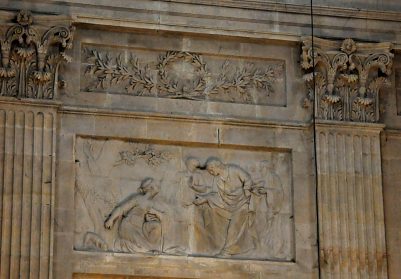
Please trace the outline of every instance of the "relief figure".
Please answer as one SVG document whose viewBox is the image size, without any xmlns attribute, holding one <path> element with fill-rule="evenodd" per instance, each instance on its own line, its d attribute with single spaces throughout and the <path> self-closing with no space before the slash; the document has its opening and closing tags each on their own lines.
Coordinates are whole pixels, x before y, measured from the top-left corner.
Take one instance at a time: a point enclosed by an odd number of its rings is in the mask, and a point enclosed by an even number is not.
<svg viewBox="0 0 401 279">
<path fill-rule="evenodd" d="M 220 252 L 224 243 L 224 233 L 225 227 L 218 224 L 225 221 L 220 215 L 216 214 L 214 210 L 206 203 L 202 203 L 198 204 L 198 201 L 201 201 L 216 192 L 213 188 L 213 184 L 214 178 L 205 168 L 200 162 L 199 159 L 191 157 L 186 160 L 186 165 L 189 175 L 187 183 L 190 188 L 195 194 L 195 199 L 191 203 L 195 205 L 193 215 L 194 225 L 193 232 L 195 241 L 192 253 L 199 255 L 214 255 Z"/>
<path fill-rule="evenodd" d="M 219 236 L 223 238 L 222 247 L 216 256 L 225 257 L 247 253 L 255 248 L 256 233 L 254 233 L 251 226 L 254 215 L 254 209 L 251 201 L 254 189 L 254 185 L 250 176 L 245 170 L 235 165 L 225 164 L 216 158 L 209 158 L 206 164 L 206 170 L 215 177 L 216 192 L 211 192 L 206 195 L 197 195 L 193 203 L 199 206 L 207 203 L 212 210 L 213 216 L 218 215 L 219 219 L 214 218 L 208 221 L 211 223 L 215 222 L 215 227 L 220 227 Z"/>
<path fill-rule="evenodd" d="M 151 178 L 147 178 L 142 181 L 141 185 L 138 189 L 138 193 L 132 195 L 115 207 L 105 221 L 104 225 L 106 229 L 110 229 L 119 222 L 118 235 L 114 243 L 114 249 L 118 251 L 135 253 L 142 252 L 162 253 L 163 239 L 162 220 L 164 211 L 157 206 L 153 199 L 159 192 L 159 185 Z"/>
<path fill-rule="evenodd" d="M 80 139 L 77 145 L 77 171 L 75 187 L 75 202 L 76 216 L 74 249 L 96 252 L 115 252 L 135 254 L 164 255 L 228 258 L 239 260 L 293 260 L 293 247 L 291 192 L 291 172 L 288 154 L 275 152 L 263 153 L 256 151 L 229 150 L 224 152 L 209 148 L 192 151 L 193 147 L 124 142 L 119 140 Z M 167 154 L 160 164 L 148 164 L 146 155 Z M 122 159 L 116 165 L 116 156 Z M 219 157 L 211 157 L 218 152 Z"/>
<path fill-rule="evenodd" d="M 284 245 L 283 236 L 282 238 L 283 227 L 282 218 L 280 214 L 283 205 L 284 197 L 284 193 L 281 179 L 275 170 L 277 157 L 273 155 L 271 161 L 260 161 L 260 172 L 262 175 L 265 186 L 260 192 L 265 195 L 266 203 L 268 209 L 267 214 L 266 230 L 264 234 L 265 236 L 262 246 L 268 247 L 270 255 L 282 256 Z"/>
</svg>

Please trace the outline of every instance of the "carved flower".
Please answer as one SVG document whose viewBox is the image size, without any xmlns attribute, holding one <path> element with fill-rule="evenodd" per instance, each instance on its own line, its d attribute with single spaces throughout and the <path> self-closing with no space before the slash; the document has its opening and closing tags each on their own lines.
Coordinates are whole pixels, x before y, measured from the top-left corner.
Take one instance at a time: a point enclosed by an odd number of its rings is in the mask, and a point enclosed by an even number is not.
<svg viewBox="0 0 401 279">
<path fill-rule="evenodd" d="M 0 70 L 0 78 L 11 78 L 15 76 L 16 75 L 16 71 L 15 70 L 11 68 L 7 68 L 1 67 Z"/>
<path fill-rule="evenodd" d="M 16 50 L 17 54 L 22 58 L 26 59 L 33 55 L 35 51 L 33 48 L 29 47 L 25 48 L 21 47 L 17 47 Z"/>
<path fill-rule="evenodd" d="M 362 106 L 366 106 L 365 107 L 369 106 L 373 103 L 373 99 L 372 98 L 362 97 L 358 97 L 355 99 L 358 104 Z"/>
<path fill-rule="evenodd" d="M 35 71 L 33 73 L 33 79 L 38 83 L 45 83 L 51 80 L 51 74 L 49 72 Z"/>
<path fill-rule="evenodd" d="M 326 95 L 328 94 L 324 95 L 322 99 L 326 102 L 332 104 L 334 104 L 340 101 L 341 99 L 341 97 L 337 95 Z"/>
<path fill-rule="evenodd" d="M 349 55 L 353 53 L 357 50 L 356 43 L 351 39 L 349 38 L 344 40 L 341 47 L 341 51 L 342 51 Z"/>
<path fill-rule="evenodd" d="M 26 10 L 21 10 L 17 15 L 16 20 L 20 25 L 25 26 L 31 25 L 33 21 L 32 16 L 30 12 Z"/>
</svg>

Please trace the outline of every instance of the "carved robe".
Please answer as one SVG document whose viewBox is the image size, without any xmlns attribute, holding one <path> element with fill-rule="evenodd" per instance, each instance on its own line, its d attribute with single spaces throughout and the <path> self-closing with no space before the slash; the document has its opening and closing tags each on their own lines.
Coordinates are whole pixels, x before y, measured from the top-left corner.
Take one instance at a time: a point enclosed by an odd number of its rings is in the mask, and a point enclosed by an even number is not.
<svg viewBox="0 0 401 279">
<path fill-rule="evenodd" d="M 265 242 L 269 248 L 271 254 L 278 257 L 283 253 L 284 242 L 283 241 L 282 232 L 283 228 L 282 219 L 279 213 L 282 207 L 284 196 L 283 188 L 280 177 L 276 173 L 272 172 L 266 175 L 265 179 L 267 187 L 266 190 L 267 191 L 266 200 L 268 210 L 267 221 L 266 237 Z"/>
<path fill-rule="evenodd" d="M 225 236 L 225 240 L 220 254 L 223 256 L 228 255 L 235 255 L 245 253 L 254 248 L 254 244 L 249 229 L 249 219 L 251 214 L 251 210 L 249 206 L 251 198 L 250 190 L 252 185 L 252 181 L 248 173 L 236 166 L 232 165 L 227 165 L 225 174 L 216 177 L 217 193 L 211 193 L 208 197 L 208 203 L 213 210 L 213 214 L 219 215 L 223 220 L 223 222 L 216 218 L 211 218 L 210 223 L 214 223 L 214 227 L 220 227 L 222 232 Z"/>
<path fill-rule="evenodd" d="M 162 227 L 161 220 L 157 212 L 152 207 L 152 202 L 148 200 L 143 196 L 136 196 L 115 210 L 122 210 L 122 217 L 118 232 L 118 237 L 115 241 L 114 245 L 116 250 L 133 253 L 140 252 L 162 252 Z"/>
</svg>

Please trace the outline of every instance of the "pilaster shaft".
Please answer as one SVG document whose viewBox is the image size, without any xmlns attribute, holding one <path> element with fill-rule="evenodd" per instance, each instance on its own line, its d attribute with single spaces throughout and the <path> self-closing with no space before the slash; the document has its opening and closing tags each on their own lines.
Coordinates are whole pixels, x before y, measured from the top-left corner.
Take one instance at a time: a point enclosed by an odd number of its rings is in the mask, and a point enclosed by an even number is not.
<svg viewBox="0 0 401 279">
<path fill-rule="evenodd" d="M 380 145 L 380 132 L 383 126 L 378 124 L 368 124 L 320 123 L 316 127 L 317 145 L 319 229 L 320 247 L 320 258 L 322 278 L 387 278 L 387 268 L 383 208 Z"/>
<path fill-rule="evenodd" d="M 2 102 L 0 112 L 0 221 L 1 244 L 0 278 L 51 278 L 52 252 L 52 223 L 55 168 L 55 146 L 56 108 L 52 106 L 16 106 Z"/>
</svg>

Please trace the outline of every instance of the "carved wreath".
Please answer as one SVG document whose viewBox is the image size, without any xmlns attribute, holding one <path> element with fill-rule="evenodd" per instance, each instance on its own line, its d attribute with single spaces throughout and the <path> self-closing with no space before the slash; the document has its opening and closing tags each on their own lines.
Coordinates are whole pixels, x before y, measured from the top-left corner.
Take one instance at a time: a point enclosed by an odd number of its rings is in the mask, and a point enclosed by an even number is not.
<svg viewBox="0 0 401 279">
<path fill-rule="evenodd" d="M 201 55 L 188 52 L 172 51 L 168 51 L 163 55 L 159 55 L 159 62 L 157 66 L 160 80 L 158 87 L 161 93 L 163 93 L 170 97 L 175 98 L 182 98 L 197 99 L 201 98 L 205 91 L 206 85 L 206 78 L 208 74 L 207 72 L 206 65 Z M 183 61 L 190 64 L 194 69 L 197 76 L 192 82 L 188 88 L 185 84 L 179 84 L 179 82 L 175 80 L 171 76 L 169 68 L 172 64 L 176 63 L 179 61 Z"/>
</svg>

